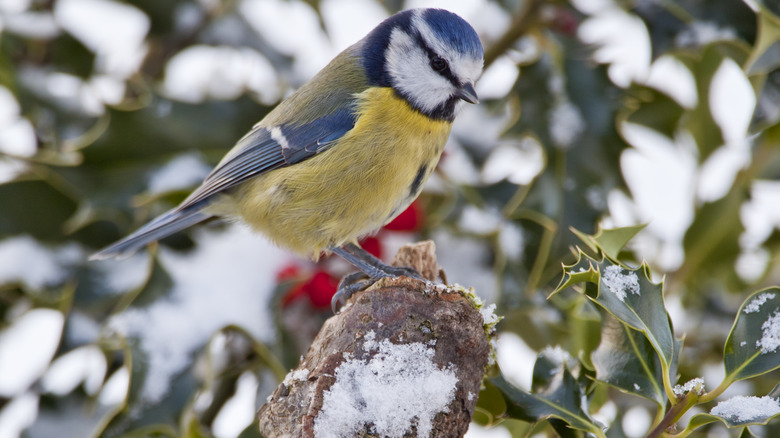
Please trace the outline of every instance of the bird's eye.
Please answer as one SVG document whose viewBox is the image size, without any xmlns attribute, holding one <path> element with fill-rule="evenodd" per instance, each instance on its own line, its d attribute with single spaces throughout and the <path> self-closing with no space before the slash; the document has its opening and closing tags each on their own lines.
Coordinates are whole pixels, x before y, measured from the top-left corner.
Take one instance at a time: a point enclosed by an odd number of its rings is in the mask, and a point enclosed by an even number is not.
<svg viewBox="0 0 780 438">
<path fill-rule="evenodd" d="M 436 71 L 440 72 L 446 69 L 448 65 L 446 61 L 442 58 L 438 56 L 435 56 L 431 58 L 430 64 L 432 68 Z"/>
</svg>

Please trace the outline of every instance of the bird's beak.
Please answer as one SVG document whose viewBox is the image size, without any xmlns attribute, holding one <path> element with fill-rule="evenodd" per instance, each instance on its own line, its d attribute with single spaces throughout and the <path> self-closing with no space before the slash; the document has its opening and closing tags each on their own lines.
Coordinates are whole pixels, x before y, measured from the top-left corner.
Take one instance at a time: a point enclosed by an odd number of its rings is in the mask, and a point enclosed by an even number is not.
<svg viewBox="0 0 780 438">
<path fill-rule="evenodd" d="M 475 90 L 473 84 L 467 82 L 457 89 L 453 95 L 465 101 L 470 103 L 475 104 L 479 103 L 479 99 Z"/>
</svg>

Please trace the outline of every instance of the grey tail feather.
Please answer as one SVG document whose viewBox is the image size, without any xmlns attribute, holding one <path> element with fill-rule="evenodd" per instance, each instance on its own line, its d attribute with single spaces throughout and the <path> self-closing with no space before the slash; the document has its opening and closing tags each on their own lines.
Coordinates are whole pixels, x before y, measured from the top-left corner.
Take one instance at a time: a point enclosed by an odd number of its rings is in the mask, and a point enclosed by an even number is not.
<svg viewBox="0 0 780 438">
<path fill-rule="evenodd" d="M 122 258 L 133 254 L 134 252 L 152 242 L 163 238 L 207 219 L 212 216 L 194 208 L 188 211 L 183 211 L 175 208 L 159 216 L 130 235 L 119 241 L 114 243 L 89 257 L 90 260 L 103 260 L 113 258 Z"/>
</svg>

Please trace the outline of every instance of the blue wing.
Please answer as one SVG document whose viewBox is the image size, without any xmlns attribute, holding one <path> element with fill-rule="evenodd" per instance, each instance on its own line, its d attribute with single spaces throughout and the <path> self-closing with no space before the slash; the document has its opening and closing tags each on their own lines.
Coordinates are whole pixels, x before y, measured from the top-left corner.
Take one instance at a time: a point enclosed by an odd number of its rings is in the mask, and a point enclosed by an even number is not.
<svg viewBox="0 0 780 438">
<path fill-rule="evenodd" d="M 211 215 L 201 210 L 212 196 L 229 189 L 255 176 L 271 170 L 300 162 L 332 147 L 338 139 L 354 127 L 356 117 L 350 107 L 345 107 L 306 124 L 296 125 L 258 126 L 240 140 L 236 146 L 208 176 L 204 181 L 182 204 L 160 216 L 127 237 L 92 255 L 89 259 L 103 259 L 128 255 L 149 243 L 167 236 L 209 218 Z"/>
<path fill-rule="evenodd" d="M 346 107 L 306 124 L 298 125 L 283 125 L 267 127 L 258 126 L 238 142 L 237 146 L 229 154 L 206 178 L 200 187 L 193 192 L 178 208 L 183 210 L 200 204 L 212 196 L 267 171 L 297 163 L 328 149 L 347 132 L 353 128 L 355 123 L 355 115 L 351 108 Z"/>
</svg>

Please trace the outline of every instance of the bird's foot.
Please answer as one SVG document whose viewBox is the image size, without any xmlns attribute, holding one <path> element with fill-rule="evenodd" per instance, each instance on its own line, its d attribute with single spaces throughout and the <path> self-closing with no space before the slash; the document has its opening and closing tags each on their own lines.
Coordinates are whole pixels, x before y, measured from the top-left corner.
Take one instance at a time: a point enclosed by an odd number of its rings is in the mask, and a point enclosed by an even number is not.
<svg viewBox="0 0 780 438">
<path fill-rule="evenodd" d="M 364 290 L 382 278 L 406 276 L 407 277 L 419 280 L 424 280 L 421 274 L 413 268 L 409 267 L 400 267 L 383 265 L 380 272 L 383 274 L 373 278 L 360 271 L 357 271 L 347 275 L 339 282 L 338 289 L 331 301 L 332 312 L 337 313 L 343 307 L 351 296 L 360 291 Z"/>
</svg>

